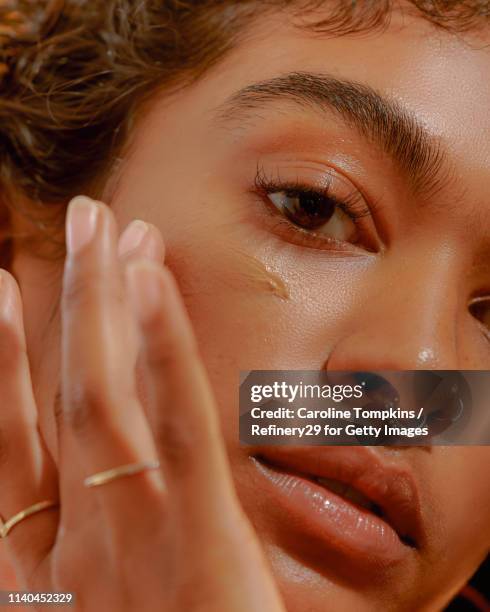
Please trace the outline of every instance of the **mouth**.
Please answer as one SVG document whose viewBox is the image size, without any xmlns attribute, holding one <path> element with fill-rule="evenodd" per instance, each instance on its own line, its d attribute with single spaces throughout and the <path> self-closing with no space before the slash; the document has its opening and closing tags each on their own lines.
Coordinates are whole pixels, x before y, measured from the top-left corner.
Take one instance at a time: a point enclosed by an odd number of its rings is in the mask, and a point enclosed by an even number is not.
<svg viewBox="0 0 490 612">
<path fill-rule="evenodd" d="M 289 523 L 348 559 L 377 566 L 395 564 L 418 551 L 423 539 L 423 529 L 418 492 L 414 479 L 409 471 L 393 464 L 382 461 L 372 448 L 365 447 L 267 447 L 251 457 L 256 469 L 261 476 L 264 492 L 272 497 L 271 502 L 280 506 Z"/>
</svg>

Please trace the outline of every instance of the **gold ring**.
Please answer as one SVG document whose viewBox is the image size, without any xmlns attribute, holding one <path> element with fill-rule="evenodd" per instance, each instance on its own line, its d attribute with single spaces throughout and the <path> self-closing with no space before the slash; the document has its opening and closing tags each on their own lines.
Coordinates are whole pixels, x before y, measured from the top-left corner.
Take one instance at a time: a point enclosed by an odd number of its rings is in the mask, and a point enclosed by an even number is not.
<svg viewBox="0 0 490 612">
<path fill-rule="evenodd" d="M 57 502 L 46 500 L 37 503 L 19 512 L 5 522 L 4 523 L 0 516 L 0 538 L 5 538 L 13 527 L 30 516 L 47 509 L 58 506 Z"/>
<path fill-rule="evenodd" d="M 157 461 L 145 461 L 147 462 L 142 462 L 124 465 L 100 472 L 85 478 L 84 485 L 89 488 L 103 485 L 122 477 L 138 474 L 145 471 L 158 469 L 161 464 Z"/>
</svg>

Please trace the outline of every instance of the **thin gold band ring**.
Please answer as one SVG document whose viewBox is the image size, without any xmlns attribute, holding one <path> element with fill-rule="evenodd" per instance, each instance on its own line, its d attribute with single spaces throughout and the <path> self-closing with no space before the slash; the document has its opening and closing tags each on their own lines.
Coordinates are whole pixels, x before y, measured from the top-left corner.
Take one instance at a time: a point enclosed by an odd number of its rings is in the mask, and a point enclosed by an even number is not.
<svg viewBox="0 0 490 612">
<path fill-rule="evenodd" d="M 0 538 L 5 538 L 13 527 L 25 519 L 39 512 L 58 506 L 58 503 L 50 500 L 44 500 L 33 505 L 17 513 L 5 522 L 4 523 L 0 516 Z"/>
<path fill-rule="evenodd" d="M 161 464 L 157 461 L 147 461 L 143 462 L 128 464 L 120 466 L 91 475 L 84 480 L 84 486 L 89 488 L 103 485 L 120 478 L 141 473 L 145 471 L 158 469 Z"/>
</svg>

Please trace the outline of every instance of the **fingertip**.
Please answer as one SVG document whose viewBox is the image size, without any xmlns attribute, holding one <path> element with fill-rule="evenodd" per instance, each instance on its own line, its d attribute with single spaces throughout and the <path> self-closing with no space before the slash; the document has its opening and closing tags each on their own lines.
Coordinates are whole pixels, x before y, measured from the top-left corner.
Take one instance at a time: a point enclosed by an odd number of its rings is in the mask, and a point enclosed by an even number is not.
<svg viewBox="0 0 490 612">
<path fill-rule="evenodd" d="M 118 246 L 118 255 L 124 260 L 140 258 L 146 258 L 156 262 L 163 263 L 165 255 L 165 247 L 163 239 L 160 232 L 157 227 L 150 223 L 145 222 L 141 220 L 134 220 L 125 229 L 120 238 Z"/>
<path fill-rule="evenodd" d="M 100 208 L 93 200 L 85 196 L 77 196 L 70 201 L 68 208 L 66 218 L 66 241 L 68 253 L 74 255 L 80 251 L 91 242 L 95 235 Z"/>
<path fill-rule="evenodd" d="M 165 243 L 163 239 L 161 231 L 154 225 L 148 222 L 149 229 L 148 240 L 148 250 L 146 254 L 149 258 L 159 263 L 164 263 L 166 254 Z"/>
<path fill-rule="evenodd" d="M 133 220 L 124 230 L 119 240 L 118 247 L 118 252 L 120 256 L 124 256 L 138 249 L 144 241 L 149 232 L 149 225 L 145 222 L 141 220 Z"/>
</svg>

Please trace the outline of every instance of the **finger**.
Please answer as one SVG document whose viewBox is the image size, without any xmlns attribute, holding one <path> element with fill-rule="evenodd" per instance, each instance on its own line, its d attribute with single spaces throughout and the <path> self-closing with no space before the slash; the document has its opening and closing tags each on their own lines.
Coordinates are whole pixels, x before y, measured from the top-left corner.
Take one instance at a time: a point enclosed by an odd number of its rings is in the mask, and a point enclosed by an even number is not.
<svg viewBox="0 0 490 612">
<path fill-rule="evenodd" d="M 128 285 L 132 302 L 141 327 L 144 359 L 148 374 L 147 387 L 149 391 L 148 406 L 149 418 L 164 471 L 170 498 L 184 507 L 186 516 L 190 516 L 195 510 L 197 519 L 222 516 L 224 500 L 233 501 L 234 495 L 226 455 L 214 404 L 214 399 L 204 367 L 199 356 L 195 338 L 176 284 L 169 270 L 148 261 L 141 260 L 130 264 L 127 273 Z"/>
<path fill-rule="evenodd" d="M 118 253 L 123 266 L 126 266 L 132 261 L 139 259 L 149 259 L 162 264 L 165 256 L 165 247 L 161 233 L 155 225 L 138 220 L 134 220 L 128 225 L 120 237 L 118 245 Z M 135 358 L 136 362 L 135 371 L 137 393 L 141 403 L 145 404 L 148 393 L 146 386 L 143 368 L 140 360 L 136 354 Z"/>
<path fill-rule="evenodd" d="M 146 258 L 158 262 L 163 263 L 165 255 L 165 249 L 163 240 L 160 232 L 156 226 L 139 220 L 134 220 L 128 225 L 120 237 L 118 247 L 118 254 L 123 263 L 128 263 L 130 260 L 138 258 Z"/>
<path fill-rule="evenodd" d="M 130 223 L 119 238 L 118 249 L 119 258 L 123 266 L 136 257 L 143 257 L 163 262 L 165 251 L 164 244 L 160 231 L 153 225 L 136 219 Z M 91 515 L 94 511 L 93 500 L 86 497 L 80 501 L 80 484 L 84 479 L 84 469 L 81 461 L 75 462 L 73 448 L 70 457 L 70 482 L 65 481 L 65 489 L 70 500 L 78 500 L 64 522 L 70 528 L 75 528 L 84 517 Z M 138 389 L 138 396 L 144 400 L 146 393 L 140 367 L 136 366 L 135 376 Z M 56 411 L 59 430 L 63 425 L 61 391 L 57 396 L 57 406 Z M 134 359 L 136 360 L 136 353 Z"/>
<path fill-rule="evenodd" d="M 207 586 L 224 598 L 216 604 L 221 609 L 246 610 L 256 609 L 283 610 L 278 591 L 259 542 L 236 497 L 210 383 L 199 354 L 195 337 L 175 280 L 169 270 L 150 261 L 140 260 L 128 265 L 127 280 L 131 298 L 142 332 L 143 353 L 151 392 L 147 406 L 168 489 L 168 502 L 172 507 L 170 514 L 180 557 L 191 575 L 194 569 Z"/>
<path fill-rule="evenodd" d="M 62 387 L 65 434 L 62 438 L 61 465 L 62 480 L 69 482 L 70 458 L 73 447 L 77 448 L 87 477 L 123 465 L 154 460 L 156 456 L 151 434 L 144 413 L 136 396 L 134 380 L 134 365 L 129 313 L 126 304 L 120 264 L 116 250 L 117 230 L 113 216 L 108 207 L 85 198 L 76 198 L 69 206 L 67 218 L 67 262 L 65 268 L 62 304 Z M 128 522 L 141 518 L 141 507 L 133 502 L 137 498 L 140 504 L 149 503 L 161 489 L 161 481 L 155 472 L 148 472 L 124 478 L 93 489 L 80 490 L 80 495 L 95 495 L 111 526 L 122 534 L 127 530 Z"/>
<path fill-rule="evenodd" d="M 0 396 L 1 400 L 0 421 L 0 479 L 1 485 L 0 512 L 4 523 L 21 511 L 43 501 L 58 501 L 57 476 L 54 465 L 39 434 L 37 410 L 33 393 L 22 318 L 22 305 L 19 289 L 13 277 L 4 270 L 0 270 Z M 41 561 L 51 548 L 55 540 L 58 521 L 58 511 L 51 508 L 34 514 L 15 525 L 5 537 L 5 541 L 21 574 L 27 576 Z"/>
</svg>

